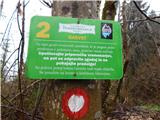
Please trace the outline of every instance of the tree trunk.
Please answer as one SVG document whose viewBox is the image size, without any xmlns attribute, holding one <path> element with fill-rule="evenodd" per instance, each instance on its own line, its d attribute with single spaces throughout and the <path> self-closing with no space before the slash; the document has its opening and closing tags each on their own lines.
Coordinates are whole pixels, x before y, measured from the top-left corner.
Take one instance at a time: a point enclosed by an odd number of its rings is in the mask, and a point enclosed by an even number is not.
<svg viewBox="0 0 160 120">
<path fill-rule="evenodd" d="M 113 109 L 113 105 L 115 104 L 113 100 L 110 102 L 108 102 L 109 92 L 110 94 L 110 89 L 112 85 L 110 80 L 106 80 L 108 81 L 101 81 L 104 83 L 101 83 L 102 93 L 101 92 L 102 96 L 102 110 L 104 118 L 105 119 L 107 119 L 107 115 L 109 111 Z M 105 2 L 102 15 L 102 19 L 105 20 L 114 20 L 116 13 L 117 8 L 118 0 L 115 0 L 111 1 L 105 1 Z"/>
<path fill-rule="evenodd" d="M 102 115 L 101 117 L 101 85 L 99 81 L 91 80 L 86 80 L 82 81 L 76 80 L 69 80 L 71 81 L 65 80 L 52 80 L 54 81 L 49 81 L 49 84 L 47 85 L 47 89 L 44 95 L 43 103 L 44 109 L 44 116 L 45 120 L 66 120 L 71 118 L 67 118 L 64 114 L 62 110 L 62 98 L 65 92 L 70 89 L 73 88 L 79 88 L 84 89 L 87 93 L 89 97 L 90 104 L 89 105 L 89 109 L 85 116 L 84 116 L 82 120 L 97 120 L 101 119 Z M 99 7 L 100 3 L 95 1 L 54 1 L 53 4 L 52 15 L 55 16 L 61 16 L 77 18 L 93 18 L 98 19 L 99 15 Z"/>
</svg>

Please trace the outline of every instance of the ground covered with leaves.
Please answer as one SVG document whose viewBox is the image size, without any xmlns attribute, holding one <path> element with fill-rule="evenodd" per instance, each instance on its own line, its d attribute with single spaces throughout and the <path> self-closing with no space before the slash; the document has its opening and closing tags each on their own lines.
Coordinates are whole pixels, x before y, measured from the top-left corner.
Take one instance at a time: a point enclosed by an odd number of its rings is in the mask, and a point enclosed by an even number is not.
<svg viewBox="0 0 160 120">
<path fill-rule="evenodd" d="M 119 105 L 116 109 L 116 110 L 110 113 L 106 119 L 107 120 L 160 120 L 160 111 L 154 111 L 146 109 L 143 109 L 145 108 L 139 106 L 131 107 L 127 107 L 123 105 Z"/>
</svg>

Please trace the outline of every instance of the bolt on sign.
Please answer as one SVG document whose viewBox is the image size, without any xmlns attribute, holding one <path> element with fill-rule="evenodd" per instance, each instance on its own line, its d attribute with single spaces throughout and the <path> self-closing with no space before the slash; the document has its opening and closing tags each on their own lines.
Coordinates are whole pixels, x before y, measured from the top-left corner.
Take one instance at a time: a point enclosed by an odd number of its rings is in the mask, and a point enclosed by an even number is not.
<svg viewBox="0 0 160 120">
<path fill-rule="evenodd" d="M 105 20 L 85 19 L 70 18 L 60 17 L 54 17 L 34 16 L 31 21 L 30 30 L 28 50 L 27 60 L 26 65 L 26 76 L 31 79 L 96 79 L 100 80 L 109 79 L 115 80 L 121 78 L 123 74 L 122 63 L 122 44 L 121 27 L 119 23 L 114 21 Z"/>
</svg>

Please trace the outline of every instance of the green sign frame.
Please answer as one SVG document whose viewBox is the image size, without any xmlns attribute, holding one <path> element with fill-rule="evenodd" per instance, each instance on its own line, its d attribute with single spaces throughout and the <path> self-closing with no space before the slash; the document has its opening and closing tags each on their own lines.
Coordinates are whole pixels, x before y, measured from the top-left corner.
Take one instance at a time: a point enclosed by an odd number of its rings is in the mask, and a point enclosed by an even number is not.
<svg viewBox="0 0 160 120">
<path fill-rule="evenodd" d="M 122 43 L 121 28 L 120 23 L 114 21 L 106 20 L 84 19 L 73 18 L 59 17 L 34 16 L 31 20 L 29 38 L 28 51 L 26 65 L 26 69 L 25 73 L 28 78 L 33 79 L 78 79 L 83 80 L 83 79 L 109 80 L 107 79 L 114 80 L 119 80 L 123 75 L 122 52 Z"/>
</svg>

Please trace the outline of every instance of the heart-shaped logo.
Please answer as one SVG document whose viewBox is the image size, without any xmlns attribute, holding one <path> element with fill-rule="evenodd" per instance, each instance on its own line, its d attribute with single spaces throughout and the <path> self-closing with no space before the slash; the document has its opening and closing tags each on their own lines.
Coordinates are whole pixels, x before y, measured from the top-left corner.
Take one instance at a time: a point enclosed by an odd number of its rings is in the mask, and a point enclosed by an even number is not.
<svg viewBox="0 0 160 120">
<path fill-rule="evenodd" d="M 79 96 L 73 95 L 69 98 L 68 103 L 68 104 L 70 111 L 74 112 L 78 112 L 79 111 L 83 108 L 85 100 L 84 102 L 84 100 L 83 96 Z"/>
</svg>

